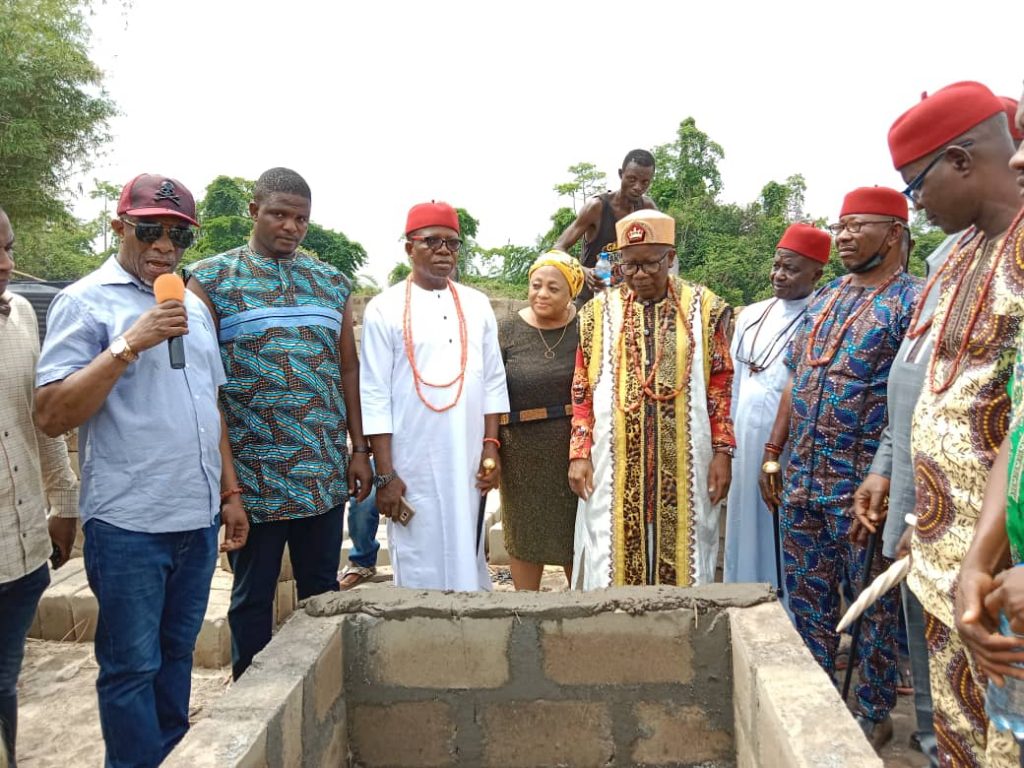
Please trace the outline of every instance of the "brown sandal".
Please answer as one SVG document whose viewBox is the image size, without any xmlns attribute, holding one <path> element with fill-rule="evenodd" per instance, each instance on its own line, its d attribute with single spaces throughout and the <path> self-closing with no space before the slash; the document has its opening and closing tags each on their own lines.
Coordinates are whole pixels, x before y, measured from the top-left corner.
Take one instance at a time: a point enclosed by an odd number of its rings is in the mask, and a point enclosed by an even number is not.
<svg viewBox="0 0 1024 768">
<path fill-rule="evenodd" d="M 349 590 L 376 575 L 376 567 L 365 567 L 353 565 L 349 565 L 343 573 L 339 583 L 339 590 L 344 591 Z"/>
</svg>

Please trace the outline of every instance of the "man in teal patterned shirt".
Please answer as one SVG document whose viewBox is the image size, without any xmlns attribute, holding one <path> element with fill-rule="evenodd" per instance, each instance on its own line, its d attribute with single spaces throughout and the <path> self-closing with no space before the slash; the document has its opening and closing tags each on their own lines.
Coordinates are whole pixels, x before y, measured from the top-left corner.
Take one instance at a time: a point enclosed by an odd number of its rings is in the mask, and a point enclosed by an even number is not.
<svg viewBox="0 0 1024 768">
<path fill-rule="evenodd" d="M 358 362 L 349 301 L 350 284 L 337 269 L 297 250 L 307 231 L 311 205 L 310 188 L 297 172 L 276 167 L 259 176 L 249 210 L 255 224 L 249 244 L 191 265 L 187 286 L 207 303 L 216 321 L 227 380 L 221 395 L 244 504 L 252 523 L 248 545 L 229 556 L 235 576 L 228 618 L 231 630 L 233 675 L 237 679 L 272 636 L 272 607 L 285 543 L 289 548 L 299 599 L 337 589 L 345 503 L 351 493 L 362 501 L 370 491 L 369 449 L 361 428 Z M 352 461 L 348 456 L 347 434 L 352 435 Z"/>
</svg>

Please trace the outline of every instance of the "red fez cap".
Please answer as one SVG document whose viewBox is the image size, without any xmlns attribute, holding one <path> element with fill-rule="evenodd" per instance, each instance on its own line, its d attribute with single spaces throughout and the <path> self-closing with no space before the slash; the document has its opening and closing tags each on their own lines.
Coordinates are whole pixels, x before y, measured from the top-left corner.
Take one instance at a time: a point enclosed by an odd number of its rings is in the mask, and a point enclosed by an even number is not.
<svg viewBox="0 0 1024 768">
<path fill-rule="evenodd" d="M 459 232 L 459 222 L 456 210 L 447 203 L 432 201 L 428 203 L 422 203 L 415 205 L 409 210 L 405 230 L 406 235 L 423 228 L 434 226 L 445 226 Z"/>
<path fill-rule="evenodd" d="M 888 134 L 888 141 L 894 166 L 897 170 L 946 145 L 970 129 L 1004 109 L 1003 103 L 986 86 L 977 82 L 965 81 L 946 86 L 930 96 L 923 94 L 920 102 L 909 109 L 894 122 Z"/>
<path fill-rule="evenodd" d="M 999 97 L 1003 104 L 1008 120 L 1010 133 L 1014 141 L 1017 142 L 1024 140 L 1024 134 L 1018 128 L 1016 124 L 1016 115 L 1018 110 L 1019 104 L 1017 100 L 1010 97 Z"/>
<path fill-rule="evenodd" d="M 843 202 L 840 217 L 852 214 L 871 214 L 895 217 L 905 222 L 908 220 L 908 205 L 906 197 L 902 193 L 890 188 L 874 186 L 857 188 L 846 195 Z"/>
<path fill-rule="evenodd" d="M 831 237 L 827 232 L 809 224 L 799 223 L 794 223 L 787 228 L 777 246 L 778 249 L 787 249 L 819 263 L 828 263 L 832 241 Z"/>
</svg>

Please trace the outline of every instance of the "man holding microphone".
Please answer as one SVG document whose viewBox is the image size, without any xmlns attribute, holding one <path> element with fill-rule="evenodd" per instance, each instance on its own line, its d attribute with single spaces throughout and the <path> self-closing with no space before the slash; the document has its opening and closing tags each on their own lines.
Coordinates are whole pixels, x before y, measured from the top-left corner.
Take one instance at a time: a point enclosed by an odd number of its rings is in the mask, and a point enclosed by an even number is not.
<svg viewBox="0 0 1024 768">
<path fill-rule="evenodd" d="M 107 768 L 157 766 L 187 731 L 193 649 L 207 605 L 221 522 L 226 528 L 222 551 L 244 546 L 249 529 L 217 399 L 224 375 L 212 320 L 199 298 L 182 292 L 180 279 L 173 274 L 197 227 L 193 195 L 179 182 L 166 176 L 142 174 L 123 189 L 112 228 L 120 239 L 119 251 L 96 270 L 59 293 L 48 312 L 48 331 L 36 374 L 36 421 L 51 437 L 80 427 L 81 483 L 80 514 L 86 538 L 85 555 L 87 575 L 99 607 L 94 653 L 100 668 L 97 685 Z M 166 293 L 165 281 L 178 290 Z"/>
</svg>

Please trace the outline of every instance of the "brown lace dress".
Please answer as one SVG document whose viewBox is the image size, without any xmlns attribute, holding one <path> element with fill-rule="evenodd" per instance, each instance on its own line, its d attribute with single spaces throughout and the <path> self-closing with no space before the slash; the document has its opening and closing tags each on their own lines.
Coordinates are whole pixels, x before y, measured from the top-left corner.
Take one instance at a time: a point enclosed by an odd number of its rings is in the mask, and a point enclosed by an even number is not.
<svg viewBox="0 0 1024 768">
<path fill-rule="evenodd" d="M 522 561 L 566 566 L 572 563 L 574 527 L 578 499 L 568 485 L 568 456 L 571 421 L 570 416 L 559 416 L 504 425 L 500 430 L 502 470 L 501 497 L 505 545 L 510 555 Z M 561 408 L 570 403 L 570 391 L 578 342 L 577 321 L 573 319 L 562 337 L 562 329 L 539 330 L 528 324 L 517 313 L 499 323 L 499 342 L 505 365 L 511 410 L 514 414 L 527 409 Z M 554 357 L 546 357 L 549 348 L 553 348 Z"/>
</svg>

